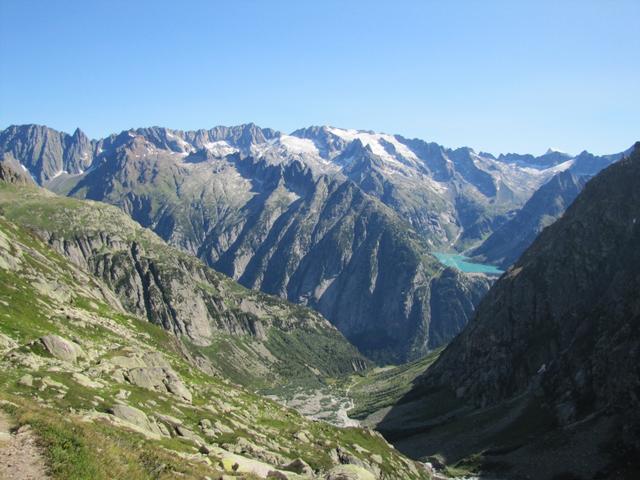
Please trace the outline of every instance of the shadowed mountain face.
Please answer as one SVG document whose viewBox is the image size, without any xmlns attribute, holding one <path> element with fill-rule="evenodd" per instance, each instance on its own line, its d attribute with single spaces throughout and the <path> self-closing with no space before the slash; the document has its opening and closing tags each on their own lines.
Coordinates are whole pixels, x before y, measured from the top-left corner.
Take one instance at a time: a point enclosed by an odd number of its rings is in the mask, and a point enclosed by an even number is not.
<svg viewBox="0 0 640 480">
<path fill-rule="evenodd" d="M 475 465 L 508 478 L 525 478 L 534 469 L 538 478 L 638 478 L 640 443 L 640 295 L 640 189 L 640 143 L 628 157 L 609 167 L 589 182 L 561 219 L 545 229 L 513 267 L 494 285 L 479 306 L 475 317 L 399 404 L 387 416 L 379 426 L 400 449 L 415 456 L 442 454 L 450 463 L 477 454 Z"/>
<path fill-rule="evenodd" d="M 481 262 L 495 264 L 505 269 L 512 265 L 531 244 L 543 229 L 557 220 L 574 200 L 586 183 L 586 178 L 574 175 L 571 171 L 567 170 L 558 174 L 536 191 L 523 207 L 514 217 L 502 225 L 495 231 L 477 248 L 472 251 L 471 255 Z"/>
<path fill-rule="evenodd" d="M 310 127 L 287 135 L 250 124 L 186 132 L 155 127 L 127 131 L 99 140 L 86 141 L 79 131 L 72 136 L 35 126 L 10 127 L 0 134 L 0 150 L 19 163 L 41 184 L 57 193 L 113 203 L 169 243 L 203 259 L 209 265 L 246 285 L 312 307 L 323 314 L 368 357 L 384 361 L 401 361 L 414 358 L 450 340 L 466 322 L 490 282 L 487 277 L 447 273 L 428 252 L 472 245 L 501 226 L 537 189 L 556 173 L 572 166 L 577 159 L 561 154 L 501 159 L 466 148 L 451 150 L 433 143 L 391 135 L 329 127 Z M 452 295 L 442 296 L 443 284 Z"/>
<path fill-rule="evenodd" d="M 516 212 L 514 217 L 500 226 L 478 247 L 472 250 L 471 254 L 479 261 L 494 264 L 506 269 L 516 261 L 524 251 L 528 248 L 543 229 L 558 219 L 564 212 L 582 189 L 587 181 L 604 168 L 621 158 L 622 154 L 595 156 L 587 152 L 583 152 L 573 159 L 570 167 L 553 177 L 536 191 L 520 210 Z M 567 161 L 568 156 L 559 152 L 549 152 L 537 161 L 547 164 L 554 159 L 558 161 Z M 512 156 L 508 157 L 511 161 L 515 161 Z"/>
</svg>

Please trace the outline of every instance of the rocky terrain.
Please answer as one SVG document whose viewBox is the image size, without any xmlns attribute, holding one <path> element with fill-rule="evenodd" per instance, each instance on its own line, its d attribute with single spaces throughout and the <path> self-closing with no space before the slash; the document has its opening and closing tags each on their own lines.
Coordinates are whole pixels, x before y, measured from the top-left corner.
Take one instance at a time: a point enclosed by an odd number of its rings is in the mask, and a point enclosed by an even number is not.
<svg viewBox="0 0 640 480">
<path fill-rule="evenodd" d="M 623 153 L 602 156 L 595 156 L 585 151 L 571 160 L 571 165 L 565 170 L 557 174 L 535 191 L 528 201 L 506 222 L 500 226 L 477 247 L 471 249 L 470 253 L 477 261 L 490 263 L 501 267 L 505 269 L 512 265 L 533 242 L 543 229 L 558 219 L 573 201 L 584 186 L 587 181 L 607 166 L 622 158 Z M 504 158 L 510 161 L 523 161 L 512 155 Z M 569 156 L 557 154 L 556 160 L 566 160 Z M 553 158 L 551 152 L 546 155 Z M 629 154 L 631 149 L 624 153 Z"/>
<path fill-rule="evenodd" d="M 533 242 L 543 229 L 556 221 L 579 194 L 588 179 L 584 176 L 577 176 L 568 170 L 558 174 L 537 190 L 522 208 L 516 213 L 514 217 L 502 225 L 495 231 L 478 247 L 472 250 L 470 254 L 478 261 L 495 264 L 505 269 L 512 265 Z"/>
<path fill-rule="evenodd" d="M 287 135 L 251 125 L 186 132 L 157 128 L 131 130 L 86 144 L 79 133 L 69 137 L 45 127 L 27 126 L 11 127 L 0 133 L 0 150 L 7 158 L 16 159 L 37 182 L 58 193 L 112 203 L 171 244 L 203 259 L 208 265 L 248 286 L 306 305 L 325 315 L 364 355 L 376 360 L 398 362 L 417 357 L 449 340 L 466 323 L 478 298 L 486 291 L 490 282 L 486 278 L 458 276 L 447 280 L 450 288 L 472 293 L 469 300 L 452 305 L 453 319 L 432 316 L 431 300 L 443 268 L 429 253 L 430 248 L 447 247 L 466 232 L 483 230 L 478 226 L 498 222 L 502 214 L 525 199 L 552 171 L 536 171 L 530 175 L 517 166 L 502 164 L 495 178 L 481 168 L 491 160 L 477 155 L 469 149 L 452 151 L 395 136 L 330 128 L 313 128 Z M 491 198 L 508 187 L 518 190 L 497 204 Z M 88 162 L 80 165 L 78 155 Z"/>
<path fill-rule="evenodd" d="M 117 297 L 120 304 L 127 313 L 146 319 L 183 339 L 186 346 L 204 368 L 232 377 L 239 383 L 256 388 L 276 388 L 294 382 L 315 384 L 320 376 L 335 376 L 366 368 L 367 362 L 330 323 L 314 312 L 242 287 L 206 266 L 199 260 L 168 246 L 153 233 L 139 226 L 116 208 L 93 202 L 85 202 L 59 197 L 40 188 L 10 185 L 5 183 L 0 185 L 0 207 L 6 217 L 30 229 L 52 248 L 78 266 L 103 281 Z"/>
<path fill-rule="evenodd" d="M 200 332 L 192 338 L 193 327 L 181 320 L 180 273 L 173 277 L 174 297 L 154 300 L 153 306 L 174 305 L 176 316 L 167 315 L 167 322 L 149 322 L 146 308 L 130 303 L 130 297 L 116 287 L 128 260 L 115 264 L 113 277 L 97 266 L 98 251 L 106 258 L 121 250 L 129 253 L 133 236 L 141 246 L 137 259 L 145 258 L 149 271 L 154 261 L 168 283 L 167 265 L 161 265 L 163 243 L 151 233 L 142 230 L 113 208 L 57 197 L 36 188 L 4 184 L 1 193 L 3 199 L 0 224 L 0 407 L 19 433 L 29 431 L 38 442 L 50 478 L 142 479 L 153 478 L 232 478 L 417 479 L 430 477 L 425 467 L 402 456 L 373 431 L 359 428 L 340 429 L 324 422 L 314 422 L 231 381 L 215 359 L 191 348 L 197 338 L 203 344 L 208 337 Z M 212 331 L 252 338 L 257 334 L 246 325 L 260 321 L 266 334 L 272 329 L 282 329 L 284 338 L 297 328 L 315 328 L 322 332 L 336 332 L 321 316 L 297 307 L 248 291 L 217 275 L 193 259 L 190 267 L 181 254 L 169 249 L 175 258 L 163 260 L 177 269 L 182 264 L 184 276 L 197 264 L 203 284 L 211 275 L 210 292 L 223 288 L 227 307 L 209 311 Z M 243 319 L 241 312 L 248 309 L 232 306 L 242 298 L 254 302 L 252 317 Z M 102 221 L 120 219 L 101 231 Z M 67 219 L 66 225 L 58 224 L 57 213 Z M 321 364 L 309 365 L 309 370 L 321 369 Z M 164 282 L 155 283 L 160 291 Z M 19 212 L 22 207 L 32 215 Z"/>
<path fill-rule="evenodd" d="M 72 136 L 37 125 L 14 126 L 0 132 L 0 150 L 6 162 L 15 162 L 38 183 L 58 193 L 108 202 L 118 206 L 140 224 L 151 229 L 169 243 L 203 259 L 210 266 L 245 285 L 308 306 L 320 312 L 369 358 L 383 362 L 412 360 L 449 341 L 466 324 L 477 302 L 488 288 L 491 279 L 461 275 L 442 277 L 443 267 L 428 253 L 434 250 L 467 249 L 495 232 L 478 252 L 478 257 L 505 264 L 514 258 L 565 205 L 534 209 L 534 218 L 522 222 L 526 212 L 509 221 L 537 189 L 558 173 L 567 170 L 579 176 L 592 175 L 620 156 L 594 156 L 586 152 L 574 157 L 552 150 L 541 156 L 507 154 L 496 157 L 467 148 L 449 149 L 436 144 L 394 135 L 329 127 L 311 127 L 295 131 L 290 135 L 250 124 L 185 132 L 156 127 L 131 130 L 90 142 L 78 129 Z M 527 224 L 522 240 L 514 248 L 513 237 L 499 232 L 504 222 L 506 233 Z M 443 284 L 451 295 L 441 296 Z"/>
<path fill-rule="evenodd" d="M 640 419 L 638 415 L 640 333 L 639 275 L 640 215 L 640 143 L 629 156 L 594 177 L 560 219 L 544 230 L 518 261 L 497 282 L 480 304 L 475 318 L 415 383 L 414 387 L 378 424 L 378 428 L 403 451 L 417 458 L 431 457 L 464 468 L 510 478 L 540 478 L 637 478 L 640 471 L 639 457 Z"/>
</svg>

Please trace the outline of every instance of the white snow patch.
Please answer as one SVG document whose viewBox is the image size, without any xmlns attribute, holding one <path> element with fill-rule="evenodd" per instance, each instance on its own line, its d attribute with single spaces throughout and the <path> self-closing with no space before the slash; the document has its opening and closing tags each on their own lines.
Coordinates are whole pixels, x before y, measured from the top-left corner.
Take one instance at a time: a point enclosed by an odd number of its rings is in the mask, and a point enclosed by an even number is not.
<svg viewBox="0 0 640 480">
<path fill-rule="evenodd" d="M 195 151 L 194 147 L 183 139 L 177 135 L 176 135 L 169 131 L 166 131 L 166 138 L 171 140 L 175 140 L 176 142 L 179 146 L 182 151 L 182 152 L 186 152 L 189 153 Z"/>
<path fill-rule="evenodd" d="M 392 135 L 380 133 L 374 133 L 349 129 L 343 129 L 332 127 L 327 127 L 329 132 L 349 142 L 360 140 L 362 144 L 369 147 L 373 153 L 389 163 L 388 167 L 395 173 L 411 174 L 415 173 L 411 167 L 419 160 L 415 153 L 405 145 L 400 142 Z M 391 144 L 395 153 L 389 153 L 381 141 Z"/>
<path fill-rule="evenodd" d="M 288 135 L 282 135 L 279 139 L 281 145 L 283 145 L 286 149 L 292 153 L 304 153 L 312 155 L 319 155 L 319 151 L 318 149 L 312 140 Z"/>
<path fill-rule="evenodd" d="M 227 141 L 221 140 L 222 141 L 208 142 L 204 143 L 203 146 L 208 151 L 217 156 L 225 156 L 239 151 L 238 149 L 231 146 Z"/>
<path fill-rule="evenodd" d="M 533 167 L 521 167 L 521 170 L 531 175 L 538 176 L 551 176 L 564 171 L 570 168 L 574 163 L 574 159 L 571 159 L 551 167 L 544 169 L 537 168 Z"/>
</svg>

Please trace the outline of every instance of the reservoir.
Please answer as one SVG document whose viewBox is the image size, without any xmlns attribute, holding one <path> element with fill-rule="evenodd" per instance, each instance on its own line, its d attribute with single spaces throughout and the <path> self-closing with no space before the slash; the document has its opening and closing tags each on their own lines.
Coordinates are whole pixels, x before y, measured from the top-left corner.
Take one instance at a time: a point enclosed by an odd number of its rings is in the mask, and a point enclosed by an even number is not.
<svg viewBox="0 0 640 480">
<path fill-rule="evenodd" d="M 463 255 L 455 253 L 447 253 L 431 252 L 443 265 L 455 268 L 466 273 L 483 273 L 491 275 L 501 275 L 504 271 L 492 265 L 472 262 L 469 258 Z"/>
</svg>

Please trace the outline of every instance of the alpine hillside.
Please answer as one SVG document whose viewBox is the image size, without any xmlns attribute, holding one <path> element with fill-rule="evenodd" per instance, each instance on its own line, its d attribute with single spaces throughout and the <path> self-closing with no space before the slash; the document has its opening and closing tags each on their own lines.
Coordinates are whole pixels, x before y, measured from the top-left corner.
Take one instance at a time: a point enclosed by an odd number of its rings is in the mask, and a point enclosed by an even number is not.
<svg viewBox="0 0 640 480">
<path fill-rule="evenodd" d="M 316 329 L 318 333 L 305 332 L 316 341 L 325 334 L 333 345 L 347 344 L 331 326 L 316 314 L 275 299 L 250 292 L 164 245 L 154 234 L 142 230 L 115 208 L 57 197 L 31 186 L 1 185 L 2 207 L 0 214 L 0 426 L 2 470 L 12 478 L 125 480 L 229 478 L 337 480 L 341 478 L 426 480 L 431 477 L 424 466 L 402 456 L 373 431 L 354 427 L 341 429 L 324 422 L 314 422 L 237 384 L 235 373 L 226 371 L 220 358 L 203 361 L 203 355 L 189 346 L 193 332 L 187 323 L 173 323 L 159 312 L 158 322 L 151 322 L 142 306 L 134 306 L 122 286 L 144 296 L 145 287 L 154 291 L 150 305 L 177 309 L 175 321 L 184 313 L 185 304 L 218 300 L 221 291 L 227 304 L 208 309 L 211 329 L 241 337 L 256 337 L 247 327 L 262 324 L 266 336 L 276 328 L 290 346 L 296 330 Z M 250 355 L 234 361 L 251 363 L 253 369 L 280 361 L 264 337 L 261 344 L 248 339 L 245 347 Z M 11 455 L 6 447 L 32 437 L 27 450 L 43 457 L 36 478 L 20 455 Z M 293 351 L 284 374 L 297 375 L 305 368 L 315 370 L 324 368 L 318 363 L 293 367 L 296 361 L 314 361 Z M 182 298 L 181 282 L 190 271 L 202 284 L 201 291 L 195 291 L 192 298 Z M 147 277 L 155 277 L 151 288 L 133 272 L 126 273 L 129 254 L 138 260 Z M 242 299 L 252 303 L 254 312 L 243 315 Z M 138 254 L 129 253 L 134 238 L 140 246 Z M 96 230 L 104 222 L 114 225 L 111 231 Z M 65 230 L 56 223 L 65 216 L 70 220 Z M 29 224 L 19 205 L 33 213 Z M 97 265 L 110 263 L 111 275 Z M 341 356 L 335 349 L 323 358 Z M 180 336 L 175 333 L 180 324 L 186 329 Z M 260 346 L 262 356 L 249 350 Z M 170 252 L 176 259 L 160 257 Z M 321 351 L 312 354 L 322 359 Z"/>
</svg>

